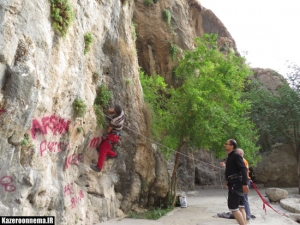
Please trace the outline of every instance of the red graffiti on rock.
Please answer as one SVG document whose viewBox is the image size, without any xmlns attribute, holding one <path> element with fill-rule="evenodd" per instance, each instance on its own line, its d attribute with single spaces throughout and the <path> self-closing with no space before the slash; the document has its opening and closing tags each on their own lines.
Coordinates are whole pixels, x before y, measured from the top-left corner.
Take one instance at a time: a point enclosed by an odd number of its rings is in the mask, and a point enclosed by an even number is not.
<svg viewBox="0 0 300 225">
<path fill-rule="evenodd" d="M 71 209 L 75 208 L 77 204 L 81 202 L 81 201 L 84 197 L 83 191 L 81 190 L 76 194 L 73 187 L 73 183 L 70 183 L 64 186 L 64 196 L 70 196 L 71 200 Z"/>
<path fill-rule="evenodd" d="M 0 111 L 0 116 L 3 112 L 4 113 L 7 111 L 3 108 L 1 108 Z"/>
<path fill-rule="evenodd" d="M 74 194 L 73 183 L 70 183 L 64 186 L 64 196 L 73 195 Z"/>
<path fill-rule="evenodd" d="M 83 191 L 81 189 L 78 194 L 79 195 L 73 195 L 75 196 L 71 198 L 71 209 L 75 208 L 76 205 L 81 202 L 81 201 L 84 197 Z"/>
<path fill-rule="evenodd" d="M 67 132 L 69 128 L 70 122 L 71 121 L 67 120 L 61 118 L 54 115 L 50 116 L 41 118 L 41 122 L 40 122 L 36 119 L 35 118 L 32 122 L 31 133 L 32 138 L 35 139 L 37 134 L 46 135 L 50 132 L 55 135 L 60 135 Z"/>
<path fill-rule="evenodd" d="M 0 185 L 4 187 L 5 191 L 10 192 L 12 192 L 16 190 L 16 187 L 11 183 L 14 181 L 12 177 L 8 176 L 3 176 L 0 180 Z"/>
<path fill-rule="evenodd" d="M 65 165 L 65 170 L 69 168 L 69 166 L 74 165 L 74 164 L 78 165 L 82 162 L 84 161 L 84 155 L 81 153 L 77 154 L 73 154 L 70 156 L 66 158 Z"/>
<path fill-rule="evenodd" d="M 96 137 L 92 139 L 90 143 L 89 147 L 94 148 L 98 146 L 99 146 L 102 141 L 102 138 L 100 137 Z"/>
<path fill-rule="evenodd" d="M 47 151 L 55 153 L 58 152 L 65 151 L 70 148 L 69 143 L 59 142 L 51 142 L 53 141 L 48 142 L 45 140 L 43 140 L 40 144 L 40 156 L 43 156 L 43 153 Z"/>
</svg>

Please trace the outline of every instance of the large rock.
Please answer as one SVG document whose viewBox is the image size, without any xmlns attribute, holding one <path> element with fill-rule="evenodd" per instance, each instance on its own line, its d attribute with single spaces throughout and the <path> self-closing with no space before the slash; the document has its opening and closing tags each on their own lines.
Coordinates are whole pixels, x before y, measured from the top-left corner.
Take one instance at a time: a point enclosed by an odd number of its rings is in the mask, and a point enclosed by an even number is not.
<svg viewBox="0 0 300 225">
<path fill-rule="evenodd" d="M 278 188 L 267 188 L 265 191 L 265 192 L 267 196 L 271 202 L 278 202 L 282 199 L 284 199 L 288 197 L 288 192 L 285 190 Z"/>
<path fill-rule="evenodd" d="M 271 91 L 274 91 L 279 87 L 283 85 L 283 76 L 271 69 L 257 68 L 252 68 L 253 74 L 254 72 L 253 77 L 258 80 L 262 83 L 264 87 Z"/>
<path fill-rule="evenodd" d="M 273 150 L 270 152 L 266 152 L 262 153 L 262 161 L 258 162 L 256 167 L 253 168 L 252 178 L 256 183 L 260 183 L 267 187 L 275 186 L 280 187 L 293 187 L 297 186 L 297 161 L 293 152 L 289 146 L 281 144 L 276 144 L 278 145 L 273 146 Z"/>
<path fill-rule="evenodd" d="M 298 213 L 299 215 L 300 211 L 300 197 L 299 194 L 296 198 L 295 196 L 291 198 L 289 198 L 281 199 L 280 202 L 281 207 L 289 211 L 290 212 L 294 213 Z"/>
<path fill-rule="evenodd" d="M 195 165 L 195 159 L 191 148 L 186 148 L 182 151 L 183 155 L 180 155 L 180 158 L 178 167 L 177 171 L 178 175 L 178 188 L 181 192 L 182 191 L 194 190 L 195 186 L 194 184 L 195 180 L 195 175 L 194 171 Z"/>
<path fill-rule="evenodd" d="M 195 161 L 195 184 L 197 185 L 204 186 L 211 185 L 209 186 L 216 185 L 220 186 L 224 184 L 225 184 L 225 175 L 224 168 L 223 168 L 219 165 L 220 161 L 221 160 L 218 160 L 214 157 L 213 156 L 212 152 L 209 152 L 204 149 L 202 149 L 197 152 L 194 153 Z"/>
</svg>

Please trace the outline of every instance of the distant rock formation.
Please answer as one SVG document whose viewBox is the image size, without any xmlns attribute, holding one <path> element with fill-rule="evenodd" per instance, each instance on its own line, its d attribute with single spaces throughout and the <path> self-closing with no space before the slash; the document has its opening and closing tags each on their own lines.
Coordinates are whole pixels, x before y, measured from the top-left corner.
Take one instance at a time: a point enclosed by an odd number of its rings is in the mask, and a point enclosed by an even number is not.
<svg viewBox="0 0 300 225">
<path fill-rule="evenodd" d="M 272 146 L 272 152 L 266 152 L 262 150 L 262 160 L 258 163 L 256 167 L 252 168 L 252 179 L 257 183 L 261 183 L 268 187 L 292 187 L 297 186 L 298 182 L 297 175 L 297 161 L 294 153 L 291 148 L 287 145 L 281 143 L 277 143 Z M 262 83 L 265 88 L 274 93 L 275 93 L 278 88 L 282 86 L 285 81 L 284 77 L 271 69 L 256 68 L 252 68 L 254 73 L 253 77 Z M 247 158 L 247 155 L 244 156 Z"/>
<path fill-rule="evenodd" d="M 283 85 L 284 80 L 283 76 L 274 71 L 275 70 L 264 68 L 251 68 L 254 74 L 253 73 L 253 77 L 262 83 L 264 87 L 271 91 L 274 91 Z"/>
</svg>

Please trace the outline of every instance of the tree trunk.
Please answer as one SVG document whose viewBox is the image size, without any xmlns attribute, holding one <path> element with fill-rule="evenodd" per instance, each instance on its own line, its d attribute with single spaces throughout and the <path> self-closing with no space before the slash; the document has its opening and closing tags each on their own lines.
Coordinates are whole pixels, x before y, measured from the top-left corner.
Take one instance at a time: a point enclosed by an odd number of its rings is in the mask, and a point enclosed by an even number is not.
<svg viewBox="0 0 300 225">
<path fill-rule="evenodd" d="M 300 195 L 300 162 L 299 164 L 300 160 L 300 145 L 298 145 L 297 148 L 296 152 L 297 150 L 297 159 L 298 173 L 298 192 Z"/>
<path fill-rule="evenodd" d="M 297 167 L 298 185 L 298 192 L 300 195 L 300 144 L 297 138 L 299 136 L 297 131 L 294 127 L 294 136 L 284 135 L 286 139 L 288 144 L 293 151 L 295 155 L 297 162 Z M 293 137 L 295 138 L 292 138 Z"/>
<path fill-rule="evenodd" d="M 179 162 L 179 159 L 183 144 L 185 143 L 183 141 L 179 146 L 176 153 L 175 158 L 174 166 L 171 179 L 171 185 L 170 189 L 171 189 L 172 202 L 172 206 L 175 206 L 176 198 L 177 182 L 177 170 Z"/>
</svg>

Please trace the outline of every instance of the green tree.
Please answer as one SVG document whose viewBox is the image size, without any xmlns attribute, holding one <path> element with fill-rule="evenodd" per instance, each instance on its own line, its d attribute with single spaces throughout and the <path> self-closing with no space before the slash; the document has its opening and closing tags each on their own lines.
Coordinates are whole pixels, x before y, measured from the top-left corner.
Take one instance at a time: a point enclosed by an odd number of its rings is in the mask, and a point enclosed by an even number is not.
<svg viewBox="0 0 300 225">
<path fill-rule="evenodd" d="M 251 117 L 258 129 L 261 137 L 259 141 L 263 149 L 261 150 L 270 151 L 274 143 L 281 142 L 288 144 L 294 153 L 298 163 L 298 180 L 299 194 L 300 192 L 300 132 L 299 134 L 300 126 L 300 67 L 296 65 L 292 65 L 292 72 L 288 74 L 287 81 L 282 77 L 283 85 L 277 88 L 277 90 L 273 92 L 267 89 L 257 81 L 253 81 L 249 86 L 249 90 L 245 94 L 245 98 L 251 101 L 252 106 Z"/>
<path fill-rule="evenodd" d="M 152 134 L 156 140 L 160 142 L 163 141 L 163 136 L 162 134 L 165 129 L 162 119 L 166 109 L 165 106 L 168 100 L 167 98 L 169 90 L 166 83 L 164 81 L 163 77 L 157 75 L 147 76 L 140 68 L 139 73 L 140 80 L 143 88 L 144 99 L 146 102 L 151 113 L 152 118 L 151 119 L 151 130 Z M 167 154 L 164 155 L 168 156 Z"/>
<path fill-rule="evenodd" d="M 258 131 L 259 135 L 259 139 L 258 141 L 262 152 L 266 151 L 270 151 L 274 142 L 274 134 L 276 134 L 273 118 L 277 118 L 277 110 L 275 106 L 275 102 L 279 99 L 273 95 L 275 94 L 269 90 L 265 87 L 257 80 L 253 79 L 247 86 L 243 97 L 251 102 L 251 119 L 254 123 Z"/>
<path fill-rule="evenodd" d="M 252 74 L 245 64 L 244 59 L 231 53 L 224 55 L 218 51 L 217 39 L 217 35 L 205 35 L 195 40 L 196 46 L 195 50 L 185 52 L 184 57 L 180 60 L 175 72 L 180 82 L 179 88 L 169 88 L 167 101 L 163 108 L 159 121 L 164 127 L 163 143 L 171 149 L 176 149 L 175 161 L 171 179 L 171 195 L 173 196 L 172 203 L 174 205 L 176 197 L 177 175 L 177 169 L 180 155 L 183 147 L 187 145 L 198 148 L 204 148 L 208 150 L 213 150 L 214 154 L 219 157 L 224 157 L 226 154 L 223 148 L 225 141 L 230 138 L 234 138 L 238 141 L 239 146 L 247 150 L 247 158 L 253 164 L 257 163 L 258 158 L 256 154 L 259 150 L 255 145 L 257 138 L 256 131 L 252 123 L 249 118 L 248 112 L 250 108 L 250 104 L 247 100 L 242 101 L 241 98 L 244 87 L 245 78 Z"/>
</svg>

